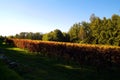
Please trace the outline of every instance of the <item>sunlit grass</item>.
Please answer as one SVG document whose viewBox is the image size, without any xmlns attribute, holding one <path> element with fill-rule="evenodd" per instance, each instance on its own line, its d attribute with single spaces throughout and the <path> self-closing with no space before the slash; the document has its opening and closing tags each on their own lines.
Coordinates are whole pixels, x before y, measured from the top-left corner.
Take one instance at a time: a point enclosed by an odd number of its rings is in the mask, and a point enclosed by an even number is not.
<svg viewBox="0 0 120 80">
<path fill-rule="evenodd" d="M 68 69 L 74 69 L 72 66 L 68 65 L 60 64 L 56 64 L 56 66 L 58 66 Z"/>
<path fill-rule="evenodd" d="M 26 80 L 120 80 L 120 79 L 119 75 L 120 77 L 119 70 L 120 72 L 119 68 L 117 71 L 104 71 L 104 68 L 103 71 L 98 72 L 95 68 L 87 66 L 87 67 L 83 65 L 82 66 L 77 64 L 77 63 L 65 61 L 63 60 L 57 60 L 53 58 L 46 57 L 42 55 L 30 52 L 26 50 L 5 45 L 0 45 L 1 47 L 1 49 L 10 60 L 15 61 L 20 64 L 19 66 L 14 69 L 12 69 L 16 72 Z"/>
<path fill-rule="evenodd" d="M 12 48 L 7 48 L 5 49 L 11 50 L 24 52 L 29 52 L 27 50 L 14 47 Z"/>
</svg>

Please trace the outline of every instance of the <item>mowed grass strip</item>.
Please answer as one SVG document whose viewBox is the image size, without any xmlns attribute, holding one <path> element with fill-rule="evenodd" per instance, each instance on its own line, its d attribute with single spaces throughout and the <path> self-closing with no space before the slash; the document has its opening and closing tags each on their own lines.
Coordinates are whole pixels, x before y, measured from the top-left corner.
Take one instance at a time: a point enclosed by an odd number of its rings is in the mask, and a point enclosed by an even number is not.
<svg viewBox="0 0 120 80">
<path fill-rule="evenodd" d="M 26 50 L 21 49 L 13 47 L 10 47 L 4 44 L 5 45 L 1 45 L 1 48 L 5 54 L 9 59 L 14 61 L 20 64 L 18 65 L 20 66 L 15 67 L 13 70 L 16 72 L 26 80 L 120 80 L 120 71 L 119 69 L 113 70 L 115 71 L 107 70 L 103 70 L 99 72 L 93 67 L 85 66 L 78 65 L 78 64 L 71 61 L 69 62 L 67 62 L 63 60 L 57 60 L 54 58 L 45 57 L 45 56 L 35 53 L 34 54 L 29 52 Z"/>
</svg>

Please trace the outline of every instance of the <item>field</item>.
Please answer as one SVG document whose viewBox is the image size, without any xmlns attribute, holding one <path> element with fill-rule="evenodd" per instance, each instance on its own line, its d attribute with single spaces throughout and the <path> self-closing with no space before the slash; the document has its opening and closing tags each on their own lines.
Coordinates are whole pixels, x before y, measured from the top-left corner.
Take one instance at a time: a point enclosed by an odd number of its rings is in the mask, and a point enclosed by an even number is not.
<svg viewBox="0 0 120 80">
<path fill-rule="evenodd" d="M 97 69 L 96 67 L 88 65 L 82 65 L 78 63 L 71 60 L 71 61 L 60 59 L 52 58 L 54 57 L 45 56 L 42 54 L 38 54 L 35 52 L 30 52 L 27 50 L 18 48 L 4 44 L 1 43 L 0 47 L 0 51 L 4 53 L 10 60 L 16 62 L 18 65 L 12 68 L 6 67 L 8 68 L 17 74 L 22 78 L 25 80 L 120 80 L 120 69 L 116 67 L 113 67 L 109 69 L 107 68 Z M 3 64 L 6 66 L 8 66 L 8 64 Z M 2 75 L 2 73 L 0 73 L 1 74 L 0 78 Z M 17 78 L 16 80 L 18 80 Z"/>
</svg>

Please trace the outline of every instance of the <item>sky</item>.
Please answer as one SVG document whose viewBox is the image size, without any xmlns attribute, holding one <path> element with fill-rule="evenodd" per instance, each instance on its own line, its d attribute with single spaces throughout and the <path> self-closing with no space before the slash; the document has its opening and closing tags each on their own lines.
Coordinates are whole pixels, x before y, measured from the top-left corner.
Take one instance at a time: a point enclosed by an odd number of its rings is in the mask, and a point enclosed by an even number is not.
<svg viewBox="0 0 120 80">
<path fill-rule="evenodd" d="M 117 14 L 120 15 L 120 0 L 0 0 L 0 35 L 6 36 L 13 35 L 17 34 L 21 32 L 39 32 L 46 33 L 52 31 L 56 29 L 60 29 L 63 32 L 68 32 L 72 25 L 79 22 L 85 21 L 89 22 L 90 15 L 94 13 L 97 16 L 101 18 L 105 17 L 110 18 L 113 14 Z"/>
</svg>

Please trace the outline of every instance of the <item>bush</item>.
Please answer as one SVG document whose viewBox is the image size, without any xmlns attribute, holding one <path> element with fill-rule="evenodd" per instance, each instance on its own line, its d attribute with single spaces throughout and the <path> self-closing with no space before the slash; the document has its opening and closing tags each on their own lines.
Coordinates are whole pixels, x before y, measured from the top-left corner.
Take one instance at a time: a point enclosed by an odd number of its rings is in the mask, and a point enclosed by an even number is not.
<svg viewBox="0 0 120 80">
<path fill-rule="evenodd" d="M 43 54 L 50 57 L 54 57 L 58 59 L 59 58 L 64 59 L 69 61 L 72 60 L 78 63 L 88 65 L 92 65 L 98 67 L 102 67 L 111 66 L 111 64 L 113 64 L 120 65 L 120 47 L 114 46 L 110 46 L 96 45 L 82 44 L 70 43 L 58 42 L 42 41 L 33 40 L 21 39 L 10 39 L 14 42 L 13 43 L 15 46 L 20 48 L 29 50 L 31 52 L 36 52 L 45 53 Z"/>
</svg>

